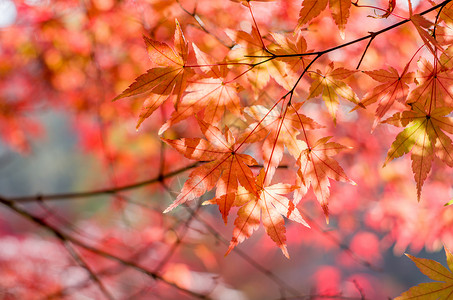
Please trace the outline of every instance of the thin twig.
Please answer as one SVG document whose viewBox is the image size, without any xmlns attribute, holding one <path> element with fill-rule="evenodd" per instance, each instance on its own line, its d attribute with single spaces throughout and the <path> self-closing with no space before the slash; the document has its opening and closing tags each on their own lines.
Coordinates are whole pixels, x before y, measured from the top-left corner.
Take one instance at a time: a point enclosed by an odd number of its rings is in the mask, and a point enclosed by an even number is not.
<svg viewBox="0 0 453 300">
<path fill-rule="evenodd" d="M 67 250 L 78 264 L 86 270 L 89 274 L 91 279 L 96 283 L 103 294 L 107 299 L 111 300 L 115 299 L 114 298 L 106 288 L 98 276 L 77 252 L 67 240 L 62 236 L 57 235 L 57 236 L 64 244 Z"/>
<path fill-rule="evenodd" d="M 263 58 L 268 58 L 272 59 L 288 57 L 294 57 L 311 56 L 316 55 L 321 56 L 336 50 L 341 49 L 346 47 L 368 39 L 373 38 L 376 36 L 391 30 L 405 24 L 411 21 L 410 19 L 406 19 L 377 31 L 356 39 L 324 50 L 305 53 L 288 54 L 276 55 L 252 56 L 248 56 L 246 57 Z M 449 3 L 453 0 L 446 0 L 441 3 L 426 10 L 420 13 L 420 15 L 424 15 L 444 6 Z"/>
<path fill-rule="evenodd" d="M 375 39 L 376 35 L 373 35 L 368 42 L 360 59 L 358 65 L 357 64 L 356 70 L 358 70 L 367 52 L 367 51 L 369 48 L 373 40 Z"/>
</svg>

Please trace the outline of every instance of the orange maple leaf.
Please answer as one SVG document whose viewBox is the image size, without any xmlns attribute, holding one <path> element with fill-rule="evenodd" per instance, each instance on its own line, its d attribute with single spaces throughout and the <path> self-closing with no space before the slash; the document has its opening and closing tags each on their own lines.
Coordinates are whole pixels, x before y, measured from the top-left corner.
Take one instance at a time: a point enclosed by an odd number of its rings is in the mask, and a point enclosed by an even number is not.
<svg viewBox="0 0 453 300">
<path fill-rule="evenodd" d="M 172 125 L 185 119 L 201 111 L 204 111 L 203 121 L 212 124 L 219 122 L 226 111 L 230 112 L 241 117 L 241 106 L 238 91 L 242 89 L 239 84 L 227 80 L 229 70 L 226 64 L 216 65 L 207 55 L 202 52 L 194 45 L 193 46 L 199 66 L 206 74 L 199 79 L 189 83 L 186 89 L 187 94 L 183 97 L 176 107 L 169 120 L 163 125 L 159 131 L 160 134 Z"/>
<path fill-rule="evenodd" d="M 200 128 L 207 139 L 195 138 L 185 138 L 177 140 L 161 139 L 186 157 L 190 159 L 206 162 L 192 171 L 175 201 L 163 212 L 168 212 L 177 206 L 185 202 L 199 197 L 216 186 L 216 200 L 225 223 L 230 209 L 233 204 L 239 183 L 252 193 L 256 193 L 254 181 L 254 176 L 249 166 L 258 164 L 254 158 L 248 155 L 238 153 L 237 150 L 242 144 L 236 141 L 228 127 L 226 127 L 224 134 L 216 127 L 199 120 L 198 121 Z"/>
<path fill-rule="evenodd" d="M 313 52 L 313 50 L 307 50 L 307 43 L 303 36 L 301 32 L 298 32 L 296 36 L 289 36 L 277 33 L 270 33 L 275 41 L 275 43 L 268 46 L 269 50 L 274 54 L 280 56 L 275 59 L 284 62 L 285 70 L 290 82 L 296 82 L 298 77 L 296 74 L 302 70 L 304 70 L 308 64 L 310 60 L 305 56 L 297 56 L 301 54 Z"/>
<path fill-rule="evenodd" d="M 233 232 L 233 237 L 226 255 L 231 252 L 235 246 L 251 236 L 258 228 L 261 220 L 268 236 L 279 246 L 286 257 L 290 258 L 286 246 L 286 241 L 284 221 L 283 216 L 291 220 L 310 227 L 302 217 L 299 211 L 292 202 L 284 195 L 293 191 L 296 187 L 286 184 L 280 183 L 269 186 L 269 180 L 265 179 L 265 171 L 262 169 L 256 179 L 256 192 L 253 193 L 240 186 L 233 205 L 242 207 L 238 211 Z"/>
<path fill-rule="evenodd" d="M 300 153 L 296 145 L 298 142 L 297 136 L 301 133 L 302 129 L 308 130 L 322 128 L 322 126 L 310 118 L 298 112 L 303 103 L 294 103 L 287 107 L 286 111 L 275 107 L 271 110 L 261 105 L 251 106 L 244 109 L 246 113 L 254 118 L 257 122 L 250 125 L 243 135 L 245 143 L 253 143 L 264 139 L 264 141 L 262 149 L 266 172 L 266 176 L 272 177 L 274 171 L 279 164 L 283 156 L 284 146 L 286 146 L 292 155 L 297 159 Z"/>
<path fill-rule="evenodd" d="M 236 31 L 226 30 L 229 37 L 238 44 L 238 47 L 229 52 L 229 57 L 234 61 L 240 61 L 249 65 L 249 69 L 246 73 L 247 83 L 251 85 L 252 89 L 257 93 L 261 92 L 268 83 L 271 77 L 281 86 L 287 90 L 291 90 L 294 84 L 297 80 L 297 76 L 292 72 L 288 73 L 289 67 L 282 61 L 270 56 L 270 52 L 268 48 L 265 44 L 257 28 L 254 25 L 250 34 L 244 31 Z"/>
<path fill-rule="evenodd" d="M 450 46 L 442 53 L 439 60 L 441 65 L 446 69 L 450 69 L 453 68 L 453 46 Z"/>
<path fill-rule="evenodd" d="M 345 37 L 345 27 L 350 13 L 351 1 L 349 0 L 304 0 L 302 3 L 302 7 L 300 11 L 299 16 L 298 24 L 296 30 L 300 29 L 304 25 L 308 23 L 313 19 L 319 15 L 327 6 L 328 1 L 329 3 L 329 7 L 332 17 L 334 20 L 340 31 L 340 35 L 343 40 Z"/>
<path fill-rule="evenodd" d="M 372 71 L 363 72 L 375 80 L 382 83 L 374 88 L 370 93 L 369 91 L 355 108 L 356 110 L 359 106 L 366 107 L 378 101 L 378 106 L 376 110 L 376 117 L 373 126 L 373 130 L 392 106 L 395 101 L 399 101 L 401 103 L 405 103 L 409 90 L 408 84 L 413 82 L 414 74 L 413 72 L 407 72 L 408 66 L 407 64 L 401 75 L 399 75 L 397 70 L 390 66 L 388 70 L 381 69 Z"/>
<path fill-rule="evenodd" d="M 407 104 L 418 103 L 429 109 L 429 107 L 436 107 L 449 106 L 453 105 L 453 91 L 450 89 L 453 84 L 453 71 L 439 64 L 437 60 L 434 62 L 434 66 L 425 59 L 421 58 L 418 63 L 420 74 L 416 77 L 416 81 L 420 84 L 409 94 Z"/>
<path fill-rule="evenodd" d="M 176 26 L 174 42 L 175 46 L 175 50 L 170 47 L 166 44 L 144 37 L 150 59 L 155 67 L 150 69 L 145 73 L 136 78 L 134 82 L 125 90 L 121 94 L 114 98 L 114 101 L 123 98 L 142 94 L 146 94 L 147 97 L 142 107 L 136 127 L 139 128 L 142 122 L 147 118 L 163 103 L 173 95 L 176 95 L 176 105 L 179 101 L 187 85 L 187 81 L 194 73 L 192 69 L 185 67 L 188 56 L 188 45 L 184 37 L 183 33 L 177 20 L 176 21 Z"/>
<path fill-rule="evenodd" d="M 453 23 L 453 3 L 448 3 L 441 9 L 439 18 L 441 19 L 449 25 L 447 26 L 451 26 Z"/>
<path fill-rule="evenodd" d="M 429 259 L 418 258 L 408 254 L 404 254 L 414 262 L 421 272 L 436 282 L 422 283 L 409 289 L 409 290 L 403 293 L 394 300 L 410 300 L 443 299 L 452 299 L 453 295 L 453 255 L 445 246 L 445 252 L 447 261 L 448 269 L 436 261 Z"/>
<path fill-rule="evenodd" d="M 348 147 L 334 142 L 328 142 L 332 137 L 325 137 L 318 140 L 314 145 L 309 147 L 305 144 L 297 161 L 299 168 L 297 172 L 297 179 L 296 184 L 301 187 L 296 190 L 294 198 L 297 204 L 304 195 L 305 195 L 310 187 L 311 186 L 316 197 L 323 209 L 327 220 L 329 215 L 327 201 L 330 195 L 330 185 L 329 178 L 339 181 L 346 182 L 356 185 L 355 182 L 348 178 L 344 171 L 338 163 L 332 156 L 337 154 Z"/>
</svg>

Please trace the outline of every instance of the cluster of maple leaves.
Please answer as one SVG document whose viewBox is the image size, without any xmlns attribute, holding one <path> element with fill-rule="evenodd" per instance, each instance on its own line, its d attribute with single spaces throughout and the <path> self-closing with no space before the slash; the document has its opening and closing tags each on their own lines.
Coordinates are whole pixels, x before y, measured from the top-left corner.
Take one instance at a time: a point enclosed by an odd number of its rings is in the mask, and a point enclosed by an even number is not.
<svg viewBox="0 0 453 300">
<path fill-rule="evenodd" d="M 160 135 L 176 124 L 190 117 L 195 117 L 205 138 L 183 138 L 178 140 L 162 139 L 186 157 L 204 163 L 192 171 L 175 201 L 165 212 L 185 202 L 198 198 L 216 186 L 215 197 L 206 203 L 217 204 L 225 222 L 232 206 L 240 207 L 235 222 L 235 227 L 229 251 L 236 245 L 252 235 L 261 222 L 271 238 L 287 257 L 284 217 L 308 226 L 296 206 L 311 187 L 328 220 L 329 179 L 355 184 L 333 157 L 347 147 L 331 141 L 331 137 L 312 138 L 307 132 L 324 127 L 303 113 L 305 101 L 321 96 L 335 123 L 340 97 L 353 103 L 359 109 L 378 103 L 373 129 L 381 122 L 405 128 L 390 146 L 385 163 L 410 152 L 418 199 L 435 156 L 453 168 L 453 144 L 448 134 L 453 134 L 453 118 L 446 116 L 452 112 L 451 41 L 447 33 L 453 8 L 447 1 L 436 8 L 440 11 L 435 24 L 420 14 L 411 13 L 406 21 L 412 23 L 423 42 L 423 48 L 430 50 L 432 63 L 426 58 L 420 58 L 418 73 L 409 72 L 410 61 L 400 74 L 394 67 L 363 72 L 380 84 L 360 99 L 351 87 L 344 80 L 358 71 L 335 66 L 333 61 L 327 63 L 324 71 L 312 67 L 319 58 L 334 49 L 319 51 L 310 50 L 307 41 L 299 30 L 326 9 L 328 1 L 304 0 L 302 4 L 295 36 L 271 33 L 269 39 L 264 39 L 255 23 L 250 32 L 228 30 L 227 35 L 235 45 L 222 61 L 215 61 L 194 44 L 190 47 L 177 20 L 173 48 L 167 44 L 144 37 L 145 42 L 153 67 L 139 77 L 115 99 L 145 94 L 145 99 L 136 128 L 168 99 L 174 103 L 174 111 L 159 131 Z M 296 162 L 297 178 L 295 182 L 271 184 L 273 176 L 282 159 L 285 147 Z M 253 105 L 251 101 L 241 101 L 240 90 L 250 90 L 249 98 L 255 96 L 267 86 L 271 78 L 282 88 L 281 96 L 272 100 L 270 105 Z M 352 1 L 330 0 L 329 9 L 343 39 Z M 259 163 L 246 152 L 248 145 L 260 143 L 263 167 L 256 176 L 250 168 Z M 247 122 L 243 129 L 231 130 L 223 121 L 231 114 Z M 308 96 L 300 97 L 297 88 L 306 74 L 311 80 Z M 405 109 L 382 121 L 395 106 L 395 101 L 403 104 Z M 385 13 L 376 18 L 387 18 L 394 10 L 396 2 L 390 1 Z M 252 12 L 251 1 L 239 1 Z M 380 32 L 376 32 L 367 37 L 371 42 Z M 286 195 L 294 191 L 294 199 L 290 201 Z M 195 61 L 189 60 L 190 51 L 195 53 Z M 414 83 L 415 89 L 408 86 Z"/>
</svg>

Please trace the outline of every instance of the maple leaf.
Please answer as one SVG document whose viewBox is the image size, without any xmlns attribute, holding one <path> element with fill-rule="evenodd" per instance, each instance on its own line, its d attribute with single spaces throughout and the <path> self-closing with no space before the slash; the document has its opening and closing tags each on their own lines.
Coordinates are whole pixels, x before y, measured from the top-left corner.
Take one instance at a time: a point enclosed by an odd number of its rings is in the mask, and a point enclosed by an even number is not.
<svg viewBox="0 0 453 300">
<path fill-rule="evenodd" d="M 408 84 L 412 82 L 414 77 L 414 72 L 407 72 L 408 66 L 407 64 L 401 75 L 399 75 L 397 70 L 390 66 L 388 70 L 382 69 L 363 72 L 375 80 L 382 83 L 374 88 L 371 92 L 368 92 L 360 102 L 353 110 L 357 109 L 359 107 L 366 107 L 378 101 L 378 106 L 376 110 L 376 117 L 373 126 L 373 130 L 392 106 L 395 101 L 399 101 L 400 103 L 404 103 L 408 94 L 409 90 Z"/>
<path fill-rule="evenodd" d="M 296 30 L 297 30 L 304 25 L 308 23 L 313 19 L 319 15 L 322 11 L 324 11 L 327 6 L 328 0 L 304 0 L 302 3 L 302 7 L 299 13 L 299 17 L 298 24 L 296 28 Z"/>
<path fill-rule="evenodd" d="M 114 101 L 123 98 L 142 94 L 146 94 L 147 97 L 142 107 L 136 127 L 139 128 L 142 122 L 147 118 L 172 95 L 176 95 L 176 103 L 178 103 L 187 85 L 187 81 L 194 73 L 191 69 L 185 67 L 188 56 L 188 45 L 184 37 L 183 33 L 177 20 L 174 41 L 175 50 L 170 47 L 166 44 L 144 37 L 145 43 L 147 47 L 149 57 L 155 67 L 150 69 L 145 73 L 136 78 L 134 83 L 133 83 L 119 95 L 112 100 Z"/>
<path fill-rule="evenodd" d="M 272 36 L 276 43 L 269 46 L 269 50 L 274 54 L 282 57 L 277 57 L 277 61 L 278 60 L 285 62 L 286 72 L 291 79 L 291 82 L 296 82 L 298 76 L 296 77 L 295 73 L 305 69 L 309 62 L 308 56 L 296 56 L 299 54 L 309 53 L 313 50 L 307 50 L 307 43 L 301 32 L 298 32 L 295 38 L 281 34 L 277 33 L 271 33 Z"/>
<path fill-rule="evenodd" d="M 345 37 L 345 26 L 350 13 L 349 11 L 351 6 L 351 1 L 347 0 L 329 0 L 329 8 L 331 12 L 332 16 L 340 31 L 340 35 L 343 40 Z"/>
<path fill-rule="evenodd" d="M 237 153 L 237 149 L 243 144 L 237 142 L 227 126 L 224 134 L 216 127 L 199 120 L 198 121 L 200 128 L 207 139 L 195 138 L 185 138 L 177 140 L 161 139 L 186 157 L 190 159 L 206 162 L 192 171 L 176 199 L 164 212 L 168 212 L 177 206 L 185 202 L 199 197 L 216 186 L 216 200 L 223 218 L 226 224 L 229 211 L 234 202 L 235 194 L 238 188 L 238 182 L 252 193 L 256 192 L 254 181 L 254 176 L 249 166 L 258 164 L 250 155 Z"/>
<path fill-rule="evenodd" d="M 196 81 L 189 83 L 186 89 L 187 94 L 183 97 L 169 119 L 159 130 L 159 134 L 161 134 L 172 125 L 194 115 L 200 111 L 204 110 L 203 120 L 208 123 L 213 124 L 219 122 L 226 110 L 238 116 L 241 116 L 241 107 L 238 92 L 241 88 L 239 84 L 226 80 L 229 70 L 226 64 L 220 65 L 215 65 L 209 57 L 201 51 L 194 45 L 194 50 L 199 64 L 209 77 L 203 77 Z"/>
<path fill-rule="evenodd" d="M 447 69 L 442 65 L 440 65 L 436 59 L 434 62 L 434 66 L 428 61 L 422 58 L 418 61 L 419 71 L 420 74 L 416 77 L 416 81 L 419 85 L 409 94 L 407 101 L 408 104 L 419 103 L 427 108 L 432 107 L 436 107 L 449 106 L 453 105 L 453 93 L 451 89 L 453 82 L 453 72 L 451 69 Z"/>
<path fill-rule="evenodd" d="M 420 200 L 421 190 L 424 182 L 431 168 L 434 156 L 436 156 L 449 166 L 453 168 L 453 147 L 451 139 L 442 131 L 453 134 L 453 118 L 444 116 L 450 114 L 453 108 L 437 108 L 428 113 L 421 104 L 416 103 L 412 106 L 412 110 L 394 114 L 393 116 L 382 122 L 397 126 L 406 127 L 403 131 L 399 133 L 389 149 L 384 166 L 390 161 L 411 151 L 412 168 L 417 186 L 417 194 L 418 200 Z"/>
<path fill-rule="evenodd" d="M 226 254 L 230 253 L 235 246 L 251 236 L 258 228 L 261 220 L 268 236 L 279 246 L 286 257 L 290 258 L 286 246 L 286 241 L 284 221 L 283 216 L 291 220 L 310 227 L 302 217 L 299 211 L 292 202 L 284 195 L 293 191 L 295 187 L 288 184 L 278 183 L 273 185 L 269 185 L 269 180 L 265 180 L 265 173 L 262 168 L 256 179 L 256 192 L 253 193 L 240 186 L 233 205 L 242 207 L 238 211 L 234 224 L 233 236 L 228 250 Z"/>
<path fill-rule="evenodd" d="M 312 146 L 302 146 L 302 150 L 297 161 L 299 168 L 297 172 L 297 185 L 301 186 L 296 192 L 294 197 L 297 204 L 304 195 L 305 195 L 310 187 L 311 186 L 316 197 L 323 209 L 328 223 L 328 218 L 329 214 L 327 201 L 330 195 L 330 185 L 329 178 L 339 181 L 346 182 L 356 185 L 356 183 L 350 179 L 348 177 L 337 161 L 332 158 L 332 156 L 337 154 L 348 147 L 334 142 L 328 142 L 332 137 L 325 137 L 320 139 Z"/>
<path fill-rule="evenodd" d="M 449 3 L 443 7 L 440 12 L 440 16 L 439 17 L 450 26 L 453 24 L 453 3 Z"/>
<path fill-rule="evenodd" d="M 403 293 L 394 300 L 422 300 L 451 299 L 453 296 L 453 254 L 444 246 L 448 268 L 448 269 L 436 261 L 429 259 L 418 258 L 408 254 L 404 254 L 414 262 L 421 272 L 436 282 L 422 283 L 409 289 L 409 290 Z"/>
<path fill-rule="evenodd" d="M 349 0 L 304 0 L 302 3 L 302 7 L 300 11 L 299 16 L 298 24 L 296 30 L 300 29 L 304 25 L 308 23 L 313 19 L 319 15 L 327 6 L 327 2 L 329 2 L 329 7 L 332 17 L 334 20 L 340 31 L 340 35 L 343 40 L 345 37 L 345 26 L 350 13 L 351 1 Z"/>
<path fill-rule="evenodd" d="M 286 145 L 290 152 L 297 159 L 300 153 L 294 148 L 298 142 L 297 137 L 303 128 L 306 130 L 321 128 L 323 127 L 310 118 L 298 112 L 303 103 L 293 103 L 283 111 L 275 108 L 270 111 L 266 107 L 259 105 L 248 107 L 243 110 L 259 122 L 252 123 L 242 136 L 245 142 L 249 143 L 253 143 L 264 139 L 262 150 L 267 174 L 272 177 L 273 173 L 283 157 L 284 146 Z M 269 170 L 267 166 L 271 167 Z"/>
<path fill-rule="evenodd" d="M 419 34 L 420 37 L 425 45 L 431 52 L 434 56 L 438 56 L 436 54 L 436 49 L 440 50 L 442 53 L 444 50 L 437 40 L 430 34 L 429 29 L 429 28 L 435 25 L 430 21 L 426 19 L 422 16 L 418 14 L 413 14 L 410 19 L 412 23 L 416 29 Z"/>
<path fill-rule="evenodd" d="M 352 88 L 342 81 L 344 79 L 355 73 L 356 71 L 343 68 L 334 69 L 334 64 L 332 61 L 326 68 L 324 73 L 319 70 L 309 73 L 310 77 L 314 80 L 310 87 L 307 99 L 310 99 L 318 96 L 322 94 L 322 97 L 335 123 L 336 121 L 336 115 L 339 103 L 338 95 L 343 98 L 356 104 L 358 104 L 359 100 Z"/>
<path fill-rule="evenodd" d="M 291 73 L 287 73 L 288 68 L 283 61 L 269 57 L 270 53 L 263 40 L 257 28 L 253 25 L 251 33 L 240 31 L 234 32 L 228 29 L 226 34 L 240 46 L 232 50 L 229 55 L 232 60 L 238 60 L 242 61 L 245 59 L 249 64 L 254 66 L 246 73 L 247 81 L 255 92 L 258 93 L 262 91 L 268 83 L 271 77 L 281 86 L 287 90 L 291 90 L 293 88 L 293 84 L 297 81 L 297 77 Z"/>
</svg>

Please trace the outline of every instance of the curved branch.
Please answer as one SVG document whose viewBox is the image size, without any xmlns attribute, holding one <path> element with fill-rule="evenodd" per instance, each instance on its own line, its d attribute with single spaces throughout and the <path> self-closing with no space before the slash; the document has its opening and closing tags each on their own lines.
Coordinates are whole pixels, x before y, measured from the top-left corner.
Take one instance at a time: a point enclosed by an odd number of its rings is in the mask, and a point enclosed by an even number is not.
<svg viewBox="0 0 453 300">
<path fill-rule="evenodd" d="M 8 201 L 15 203 L 24 203 L 44 201 L 55 200 L 68 200 L 78 198 L 86 198 L 99 196 L 104 195 L 113 195 L 119 192 L 129 190 L 145 187 L 145 186 L 157 183 L 162 182 L 166 179 L 172 177 L 190 170 L 198 166 L 204 162 L 197 162 L 165 174 L 159 175 L 153 178 L 126 185 L 116 187 L 112 187 L 103 189 L 86 191 L 69 193 L 52 194 L 38 195 L 29 195 L 25 196 L 15 197 L 8 198 Z M 282 165 L 277 168 L 288 168 L 288 165 Z M 257 168 L 262 168 L 262 165 L 251 166 Z"/>
<path fill-rule="evenodd" d="M 410 22 L 410 19 L 406 19 L 404 20 L 377 31 L 343 44 L 338 45 L 321 51 L 317 51 L 308 53 L 290 54 L 277 55 L 275 54 L 267 56 L 248 56 L 246 57 L 263 58 L 269 58 L 271 59 L 287 57 L 293 57 L 312 56 L 314 55 L 321 56 L 333 51 L 349 46 L 368 39 L 373 39 L 377 36 L 407 23 Z M 422 12 L 418 15 L 424 15 L 429 13 L 439 8 L 442 8 L 453 0 L 445 0 L 445 1 Z"/>
<path fill-rule="evenodd" d="M 97 190 L 90 191 L 69 193 L 53 194 L 43 195 L 29 196 L 15 197 L 9 198 L 9 202 L 21 203 L 41 201 L 49 200 L 66 199 L 82 198 L 93 197 L 103 195 L 111 195 L 116 193 L 122 191 L 130 190 L 143 187 L 155 183 L 160 182 L 167 178 L 169 178 L 189 170 L 198 166 L 199 162 L 189 165 L 163 175 L 158 175 L 157 177 L 127 185 Z"/>
</svg>

